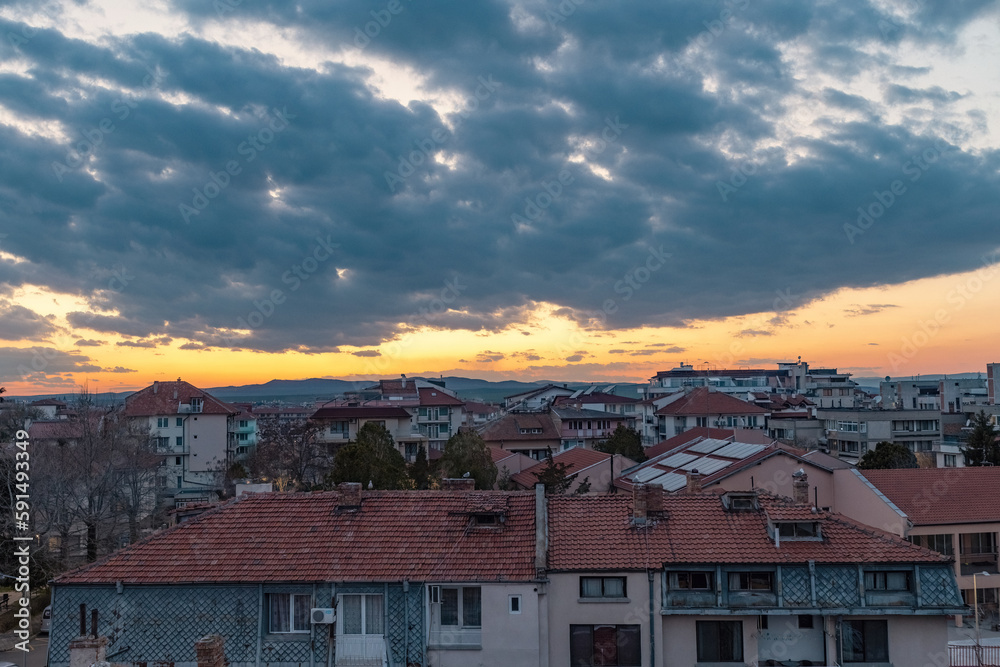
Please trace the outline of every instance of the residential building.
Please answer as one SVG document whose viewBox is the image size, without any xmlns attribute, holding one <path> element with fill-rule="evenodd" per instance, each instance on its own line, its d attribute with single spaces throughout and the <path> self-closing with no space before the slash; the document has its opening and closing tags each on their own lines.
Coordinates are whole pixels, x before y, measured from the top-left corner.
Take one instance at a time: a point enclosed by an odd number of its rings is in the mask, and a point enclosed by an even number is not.
<svg viewBox="0 0 1000 667">
<path fill-rule="evenodd" d="M 712 387 L 718 392 L 738 395 L 753 392 L 792 394 L 803 394 L 820 407 L 856 407 L 857 401 L 855 390 L 857 384 L 850 379 L 850 373 L 841 373 L 831 368 L 812 368 L 800 359 L 796 362 L 780 362 L 777 369 L 715 369 L 708 367 L 696 370 L 692 365 L 682 363 L 680 367 L 656 373 L 646 390 L 648 396 L 653 397 L 697 387 Z"/>
<path fill-rule="evenodd" d="M 562 439 L 561 432 L 550 413 L 546 412 L 509 412 L 500 418 L 480 427 L 479 431 L 487 445 L 507 451 L 523 454 L 537 461 L 545 458 L 550 452 L 554 453 L 560 451 Z"/>
<path fill-rule="evenodd" d="M 472 401 L 466 401 L 464 409 L 464 426 L 471 428 L 476 428 L 500 416 L 501 412 L 501 408 L 497 405 Z"/>
<path fill-rule="evenodd" d="M 525 455 L 504 450 L 493 446 L 489 446 L 488 450 L 495 465 L 498 472 L 497 485 L 500 485 L 505 479 L 508 483 L 512 476 L 534 466 L 538 463 L 536 460 Z"/>
<path fill-rule="evenodd" d="M 816 417 L 824 423 L 824 434 L 820 440 L 820 445 L 828 447 L 830 452 L 852 462 L 857 462 L 864 453 L 874 448 L 878 442 L 885 441 L 904 445 L 916 454 L 921 454 L 930 458 L 937 467 L 951 467 L 965 464 L 960 459 L 958 446 L 944 443 L 942 436 L 942 414 L 938 409 L 912 410 L 856 410 L 819 408 Z"/>
<path fill-rule="evenodd" d="M 318 442 L 330 444 L 345 444 L 356 441 L 359 430 L 367 423 L 371 422 L 387 429 L 401 454 L 409 461 L 415 460 L 420 445 L 427 446 L 427 437 L 420 432 L 411 413 L 401 406 L 352 406 L 328 404 L 315 411 L 310 419 L 321 427 L 317 435 Z"/>
<path fill-rule="evenodd" d="M 643 485 L 618 496 L 555 496 L 549 498 L 548 615 L 548 665 L 637 665 L 652 666 L 807 664 L 924 665 L 932 655 L 943 654 L 947 641 L 947 615 L 964 610 L 947 557 L 831 513 L 761 492 L 664 495 L 659 487 Z"/>
<path fill-rule="evenodd" d="M 1000 530 L 1000 515 L 989 489 L 1000 489 L 1000 467 L 963 467 L 945 469 L 845 470 L 836 472 L 838 510 L 846 515 L 885 531 L 899 535 L 951 558 L 958 585 L 967 604 L 971 605 L 974 586 L 978 591 L 980 608 L 996 622 L 1000 582 L 997 547 Z M 978 576 L 975 583 L 972 575 L 983 572 L 990 576 Z"/>
<path fill-rule="evenodd" d="M 612 393 L 596 391 L 594 386 L 587 390 L 581 390 L 568 397 L 557 397 L 554 403 L 555 407 L 570 407 L 615 413 L 634 420 L 638 415 L 637 405 L 641 400 L 636 397 L 620 396 Z"/>
<path fill-rule="evenodd" d="M 554 455 L 552 460 L 555 465 L 565 466 L 565 474 L 570 481 L 564 493 L 607 493 L 617 491 L 613 483 L 624 471 L 635 466 L 636 462 L 619 454 L 613 455 L 584 448 L 573 448 Z M 517 488 L 532 489 L 539 482 L 538 475 L 548 466 L 548 461 L 539 462 L 517 474 L 511 475 L 511 480 Z"/>
<path fill-rule="evenodd" d="M 925 380 L 916 378 L 891 380 L 880 383 L 881 404 L 884 409 L 905 410 L 934 410 L 950 414 L 974 412 L 978 410 L 978 406 L 987 404 L 987 382 L 981 378 L 968 378 L 952 379 L 946 378 Z"/>
<path fill-rule="evenodd" d="M 46 420 L 67 419 L 69 409 L 66 402 L 56 399 L 49 398 L 32 401 L 29 406 L 40 411 L 43 415 L 42 419 Z"/>
<path fill-rule="evenodd" d="M 156 443 L 157 452 L 163 456 L 163 465 L 157 479 L 164 499 L 178 506 L 188 503 L 201 503 L 216 499 L 221 486 L 218 472 L 232 461 L 236 450 L 236 417 L 241 410 L 182 380 L 164 382 L 156 381 L 151 385 L 125 398 L 124 416 L 148 425 Z"/>
<path fill-rule="evenodd" d="M 568 406 L 550 407 L 549 412 L 560 433 L 560 449 L 565 450 L 577 447 L 581 447 L 593 449 L 595 445 L 609 438 L 619 426 L 629 426 L 633 419 L 616 412 L 607 412 L 589 409 L 584 409 Z"/>
<path fill-rule="evenodd" d="M 1000 363 L 988 363 L 986 372 L 987 394 L 987 403 L 993 405 L 1000 403 L 1000 374 Z"/>
<path fill-rule="evenodd" d="M 696 427 L 708 427 L 732 429 L 766 429 L 767 410 L 728 394 L 716 391 L 708 387 L 701 387 L 664 397 L 656 402 L 661 406 L 655 411 L 659 440 L 667 439 Z"/>
<path fill-rule="evenodd" d="M 253 406 L 252 411 L 257 418 L 261 420 L 277 420 L 283 422 L 304 422 L 308 420 L 315 411 L 315 407 L 297 406 Z"/>
<path fill-rule="evenodd" d="M 235 458 L 242 459 L 249 455 L 256 447 L 258 440 L 257 415 L 253 412 L 252 405 L 247 403 L 235 403 L 233 404 L 239 411 L 233 418 L 233 431 L 235 439 Z"/>
<path fill-rule="evenodd" d="M 507 411 L 536 411 L 545 410 L 561 397 L 570 397 L 576 392 L 563 385 L 548 384 L 542 387 L 529 390 L 505 397 L 504 406 Z"/>
<path fill-rule="evenodd" d="M 805 449 L 826 449 L 825 422 L 807 413 L 782 412 L 776 415 L 772 413 L 768 419 L 768 433 L 770 437 L 782 443 Z"/>
<path fill-rule="evenodd" d="M 947 615 L 964 612 L 948 557 L 832 513 L 763 492 L 664 494 L 658 486 L 638 485 L 631 494 L 545 496 L 540 486 L 532 492 L 473 491 L 469 480 L 447 480 L 443 491 L 363 491 L 359 484 L 344 484 L 335 493 L 251 494 L 206 511 L 108 558 L 55 579 L 48 666 L 69 667 L 69 645 L 77 630 L 80 611 L 98 613 L 96 644 L 118 665 L 193 664 L 195 641 L 210 633 L 220 635 L 228 664 L 282 667 L 353 665 L 464 667 L 468 665 L 628 665 L 644 667 L 767 663 L 772 660 L 833 664 L 920 665 L 947 644 Z"/>
<path fill-rule="evenodd" d="M 537 580 L 535 506 L 539 501 L 534 492 L 418 491 L 363 491 L 360 484 L 344 484 L 335 492 L 296 494 L 252 494 L 204 512 L 104 560 L 55 579 L 48 666 L 67 667 L 81 605 L 99 614 L 99 634 L 107 640 L 106 653 L 118 664 L 194 664 L 194 643 L 208 633 L 221 635 L 228 664 L 297 667 L 305 665 L 428 665 L 460 667 L 473 663 L 538 666 L 543 642 L 544 587 Z M 453 480 L 455 488 L 471 488 L 470 480 Z"/>
</svg>

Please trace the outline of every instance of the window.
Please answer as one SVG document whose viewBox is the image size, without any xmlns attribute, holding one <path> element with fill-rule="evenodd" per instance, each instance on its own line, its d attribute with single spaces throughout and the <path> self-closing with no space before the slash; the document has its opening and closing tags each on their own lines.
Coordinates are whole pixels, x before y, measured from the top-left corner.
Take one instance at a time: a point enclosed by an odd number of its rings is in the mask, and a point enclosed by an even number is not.
<svg viewBox="0 0 1000 667">
<path fill-rule="evenodd" d="M 168 427 L 169 423 L 169 418 L 162 417 L 164 418 L 157 418 L 157 427 L 160 428 L 164 428 Z"/>
<path fill-rule="evenodd" d="M 799 615 L 797 621 L 798 619 L 798 629 L 814 629 L 814 617 L 810 615 Z"/>
<path fill-rule="evenodd" d="M 641 661 L 640 625 L 570 625 L 570 666 L 577 667 L 609 666 L 632 667 L 640 667 Z"/>
<path fill-rule="evenodd" d="M 450 409 L 447 407 L 438 407 L 438 419 L 448 419 L 450 414 Z"/>
<path fill-rule="evenodd" d="M 178 427 L 182 427 L 183 425 L 183 418 L 178 417 L 177 419 L 176 417 L 176 421 L 175 425 Z"/>
<path fill-rule="evenodd" d="M 481 587 L 441 587 L 440 592 L 441 597 L 440 616 L 440 622 L 442 626 L 465 628 L 481 628 Z"/>
<path fill-rule="evenodd" d="M 203 408 L 203 399 L 199 397 L 193 397 L 190 402 L 191 408 L 192 413 L 201 413 Z"/>
<path fill-rule="evenodd" d="M 885 572 L 865 572 L 865 586 L 868 591 L 906 591 L 910 590 L 910 573 L 905 571 Z"/>
<path fill-rule="evenodd" d="M 734 591 L 772 591 L 772 572 L 729 572 L 729 590 Z"/>
<path fill-rule="evenodd" d="M 933 550 L 944 555 L 954 556 L 952 534 L 937 534 L 935 535 L 912 535 L 908 538 L 913 544 Z"/>
<path fill-rule="evenodd" d="M 249 434 L 247 433 L 238 433 L 237 436 L 237 440 L 240 442 L 248 442 L 249 440 Z"/>
<path fill-rule="evenodd" d="M 239 423 L 239 428 L 248 428 L 249 424 L 248 420 L 240 420 Z"/>
<path fill-rule="evenodd" d="M 580 598 L 626 598 L 626 588 L 625 577 L 580 577 Z"/>
<path fill-rule="evenodd" d="M 311 596 L 307 594 L 287 594 L 273 593 L 268 595 L 268 612 L 269 624 L 268 629 L 270 633 L 308 633 L 310 629 L 310 618 Z"/>
<path fill-rule="evenodd" d="M 759 509 L 757 501 L 756 495 L 752 493 L 734 493 L 730 492 L 723 495 L 722 500 L 724 506 L 727 510 L 735 512 L 744 511 L 755 511 Z"/>
<path fill-rule="evenodd" d="M 944 454 L 944 467 L 957 467 L 957 456 L 952 454 Z"/>
<path fill-rule="evenodd" d="M 842 627 L 843 645 L 843 656 L 844 662 L 889 662 L 888 645 L 887 620 L 845 620 Z"/>
<path fill-rule="evenodd" d="M 670 585 L 671 589 L 680 590 L 699 590 L 708 591 L 712 590 L 712 584 L 713 576 L 711 572 L 672 572 L 670 575 Z"/>
<path fill-rule="evenodd" d="M 508 595 L 508 604 L 509 614 L 521 614 L 521 595 Z"/>
<path fill-rule="evenodd" d="M 181 448 L 183 448 L 183 437 L 178 435 L 175 439 L 175 441 L 176 447 Z"/>
<path fill-rule="evenodd" d="M 156 445 L 157 449 L 165 450 L 169 448 L 169 437 L 159 437 L 154 440 L 156 440 Z"/>
<path fill-rule="evenodd" d="M 696 621 L 697 662 L 743 662 L 743 634 L 741 621 Z"/>
<path fill-rule="evenodd" d="M 339 596 L 339 608 L 337 618 L 339 634 L 348 635 L 384 635 L 383 610 L 383 595 L 344 594 Z"/>
<path fill-rule="evenodd" d="M 820 538 L 819 526 L 818 522 L 789 522 L 787 523 L 780 523 L 776 525 L 777 531 L 780 538 L 785 539 Z"/>
<path fill-rule="evenodd" d="M 177 456 L 176 458 L 175 456 L 175 465 L 180 466 L 181 464 L 181 457 Z"/>
</svg>

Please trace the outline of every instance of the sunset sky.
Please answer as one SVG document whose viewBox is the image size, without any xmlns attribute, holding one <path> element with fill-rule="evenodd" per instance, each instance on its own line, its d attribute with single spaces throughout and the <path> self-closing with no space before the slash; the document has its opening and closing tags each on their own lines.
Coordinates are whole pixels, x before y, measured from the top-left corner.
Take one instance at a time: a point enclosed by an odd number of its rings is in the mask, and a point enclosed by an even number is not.
<svg viewBox="0 0 1000 667">
<path fill-rule="evenodd" d="M 506 0 L 304 0 L 0 1 L 0 384 L 13 394 L 127 390 L 177 376 L 203 387 L 315 377 L 366 378 L 433 373 L 499 379 L 634 382 L 684 362 L 700 367 L 767 367 L 796 358 L 866 376 L 982 371 L 1000 355 L 1000 5 L 989 1 L 877 2 Z"/>
</svg>

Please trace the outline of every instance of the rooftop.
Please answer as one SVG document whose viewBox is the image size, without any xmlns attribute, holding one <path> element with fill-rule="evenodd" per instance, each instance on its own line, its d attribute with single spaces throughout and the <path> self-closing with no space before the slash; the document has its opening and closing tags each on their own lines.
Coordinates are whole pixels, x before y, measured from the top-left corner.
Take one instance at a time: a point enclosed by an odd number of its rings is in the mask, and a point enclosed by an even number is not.
<svg viewBox="0 0 1000 667">
<path fill-rule="evenodd" d="M 712 391 L 707 387 L 699 387 L 657 410 L 656 415 L 763 415 L 769 413 L 765 409 L 721 392 Z"/>
<path fill-rule="evenodd" d="M 128 396 L 125 400 L 125 415 L 130 416 L 151 416 L 180 414 L 180 404 L 190 405 L 193 398 L 202 399 L 202 415 L 228 415 L 238 413 L 238 408 L 215 397 L 187 382 L 178 379 L 177 381 L 156 381 L 151 385 Z"/>
<path fill-rule="evenodd" d="M 1000 522 L 1000 514 L 994 497 L 983 492 L 989 489 L 1000 489 L 1000 467 L 981 467 L 896 469 L 886 470 L 858 470 L 861 474 L 902 511 L 914 525 L 934 525 L 991 522 Z"/>
</svg>

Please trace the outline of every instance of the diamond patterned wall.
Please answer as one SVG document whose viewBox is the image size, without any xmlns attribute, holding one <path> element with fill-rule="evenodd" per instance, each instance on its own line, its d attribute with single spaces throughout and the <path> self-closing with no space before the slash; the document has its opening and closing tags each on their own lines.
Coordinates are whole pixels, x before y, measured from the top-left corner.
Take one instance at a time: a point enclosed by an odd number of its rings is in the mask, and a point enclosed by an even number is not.
<svg viewBox="0 0 1000 667">
<path fill-rule="evenodd" d="M 809 572 L 805 567 L 786 567 L 782 567 L 782 593 L 785 606 L 811 606 L 811 590 Z"/>
<path fill-rule="evenodd" d="M 963 602 L 954 577 L 953 570 L 950 566 L 937 567 L 933 566 L 920 566 L 920 575 L 921 599 L 923 606 L 961 606 Z"/>
<path fill-rule="evenodd" d="M 855 567 L 845 566 L 816 566 L 816 584 L 817 604 L 822 607 L 860 607 L 860 593 L 858 583 L 858 572 Z"/>
</svg>

